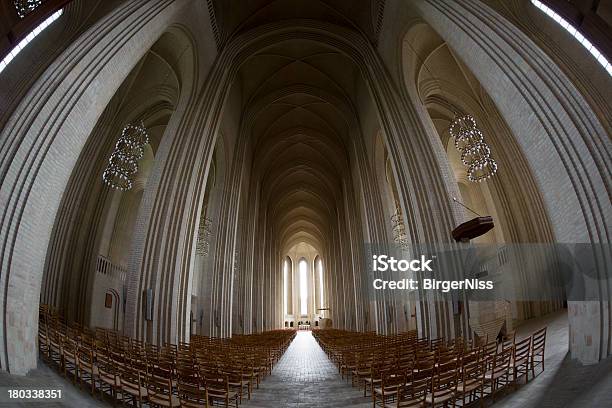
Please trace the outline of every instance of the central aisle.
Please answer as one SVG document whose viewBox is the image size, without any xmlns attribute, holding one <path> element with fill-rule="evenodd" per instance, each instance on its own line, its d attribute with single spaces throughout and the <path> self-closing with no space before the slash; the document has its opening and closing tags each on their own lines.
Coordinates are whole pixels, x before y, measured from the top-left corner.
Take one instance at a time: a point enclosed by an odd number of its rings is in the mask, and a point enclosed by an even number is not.
<svg viewBox="0 0 612 408">
<path fill-rule="evenodd" d="M 279 408 L 284 407 L 298 408 L 317 407 L 371 407 L 371 400 L 363 397 L 362 390 L 352 387 L 346 379 L 342 380 L 335 365 L 329 359 L 313 337 L 310 331 L 298 331 L 297 335 L 279 362 L 275 366 L 271 375 L 265 378 L 260 385 L 259 389 L 254 392 L 251 401 L 244 401 L 243 407 Z"/>
</svg>

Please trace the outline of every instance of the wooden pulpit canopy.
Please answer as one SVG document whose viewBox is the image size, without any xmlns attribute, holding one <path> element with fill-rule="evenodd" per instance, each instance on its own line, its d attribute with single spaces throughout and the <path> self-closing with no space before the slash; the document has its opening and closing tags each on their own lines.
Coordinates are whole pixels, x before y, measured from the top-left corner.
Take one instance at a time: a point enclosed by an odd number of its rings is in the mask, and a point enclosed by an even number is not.
<svg viewBox="0 0 612 408">
<path fill-rule="evenodd" d="M 458 226 L 452 231 L 452 235 L 456 242 L 465 242 L 471 240 L 480 236 L 491 230 L 494 226 L 493 220 L 491 216 L 484 216 L 482 217 L 477 217 L 473 219 L 463 223 Z"/>
</svg>

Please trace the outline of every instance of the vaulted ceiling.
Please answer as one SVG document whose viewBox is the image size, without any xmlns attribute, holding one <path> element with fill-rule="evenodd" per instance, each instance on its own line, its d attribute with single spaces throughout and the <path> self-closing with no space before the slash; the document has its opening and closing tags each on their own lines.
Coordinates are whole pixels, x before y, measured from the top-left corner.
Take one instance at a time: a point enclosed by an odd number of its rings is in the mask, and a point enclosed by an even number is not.
<svg viewBox="0 0 612 408">
<path fill-rule="evenodd" d="M 376 43 L 381 22 L 384 4 L 384 0 L 362 0 L 358 1 L 350 0 L 213 0 L 214 15 L 221 39 L 225 40 L 238 32 L 276 21 L 291 19 L 306 19 L 323 21 L 353 28 L 364 33 L 369 40 Z"/>
<path fill-rule="evenodd" d="M 284 251 L 301 242 L 306 242 L 320 251 L 328 245 L 331 226 L 337 225 L 338 207 L 346 190 L 342 183 L 350 179 L 348 147 L 357 122 L 354 99 L 361 75 L 350 59 L 332 48 L 307 40 L 291 40 L 274 45 L 254 55 L 242 66 L 235 86 L 240 87 L 246 120 L 254 158 L 253 171 L 259 177 L 262 201 L 270 223 Z"/>
</svg>

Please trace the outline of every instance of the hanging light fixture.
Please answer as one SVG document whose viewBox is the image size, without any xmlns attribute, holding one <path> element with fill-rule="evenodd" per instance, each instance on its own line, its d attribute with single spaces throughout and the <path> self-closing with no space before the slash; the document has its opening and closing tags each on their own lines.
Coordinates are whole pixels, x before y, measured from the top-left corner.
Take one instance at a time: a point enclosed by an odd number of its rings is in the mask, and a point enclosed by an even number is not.
<svg viewBox="0 0 612 408">
<path fill-rule="evenodd" d="M 28 14 L 30 13 L 42 4 L 43 0 L 14 0 L 13 3 L 15 7 L 16 11 L 20 18 L 24 18 Z"/>
<path fill-rule="evenodd" d="M 196 243 L 196 254 L 205 257 L 209 255 L 210 247 L 210 239 L 212 235 L 212 219 L 208 217 L 201 217 L 198 231 L 198 235 Z"/>
<path fill-rule="evenodd" d="M 149 142 L 149 137 L 142 121 L 140 125 L 133 125 L 129 124 L 125 126 L 120 137 L 115 144 L 115 148 L 109 159 L 108 164 L 102 175 L 103 181 L 112 188 L 123 191 L 129 190 L 133 187 L 132 176 L 138 172 L 138 166 L 137 162 L 143 158 L 144 154 L 144 148 Z"/>
<path fill-rule="evenodd" d="M 491 151 L 489 145 L 484 141 L 484 137 L 480 129 L 478 129 L 475 119 L 470 115 L 464 115 L 462 116 L 456 116 L 449 129 L 449 133 L 454 139 L 455 146 L 461 154 L 461 160 L 468 168 L 467 172 L 469 180 L 473 182 L 480 182 L 489 178 L 497 172 L 498 164 L 491 156 Z"/>
<path fill-rule="evenodd" d="M 392 229 L 393 237 L 394 241 L 400 249 L 408 249 L 408 238 L 405 225 L 403 219 L 402 212 L 400 204 L 396 200 L 395 205 L 396 209 L 394 214 L 391 217 Z"/>
</svg>

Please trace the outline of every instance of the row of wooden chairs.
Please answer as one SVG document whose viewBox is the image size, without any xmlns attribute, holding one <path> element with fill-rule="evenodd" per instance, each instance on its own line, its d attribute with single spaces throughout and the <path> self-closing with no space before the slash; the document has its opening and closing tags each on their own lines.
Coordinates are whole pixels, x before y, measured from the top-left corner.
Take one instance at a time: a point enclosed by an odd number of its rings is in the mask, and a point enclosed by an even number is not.
<svg viewBox="0 0 612 408">
<path fill-rule="evenodd" d="M 206 407 L 216 405 L 237 407 L 245 399 L 250 399 L 253 388 L 258 388 L 261 380 L 268 375 L 295 335 L 294 331 L 278 330 L 251 335 L 235 336 L 230 339 L 218 339 L 195 335 L 189 343 L 155 345 L 129 338 L 112 331 L 100 329 L 92 330 L 65 322 L 60 316 L 43 306 L 40 313 L 39 332 L 39 348 L 43 359 L 59 369 L 64 376 L 93 395 L 140 407 L 144 405 L 167 407 Z"/>
<path fill-rule="evenodd" d="M 313 335 L 331 359 L 338 365 L 341 375 L 351 380 L 351 384 L 363 388 L 364 396 L 371 395 L 373 407 L 412 407 L 463 406 L 477 402 L 483 405 L 487 396 L 492 400 L 503 389 L 516 389 L 522 380 L 529 381 L 529 374 L 533 379 L 539 366 L 543 372 L 546 336 L 546 327 L 519 341 L 512 332 L 499 342 L 482 339 L 468 344 L 462 339 L 447 341 L 443 339 L 419 339 L 414 332 L 402 333 L 391 336 L 380 336 L 373 333 L 360 333 L 337 330 L 315 331 Z"/>
</svg>

